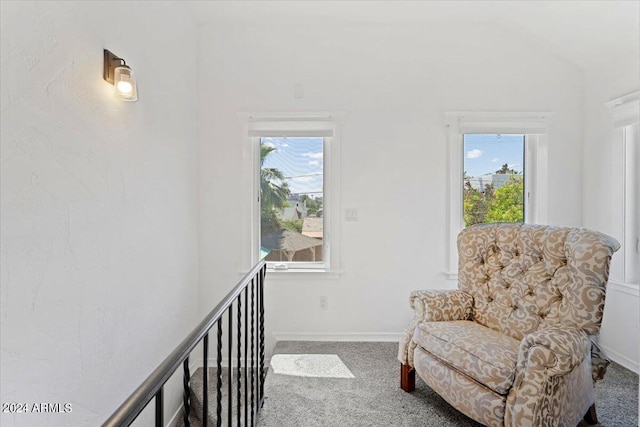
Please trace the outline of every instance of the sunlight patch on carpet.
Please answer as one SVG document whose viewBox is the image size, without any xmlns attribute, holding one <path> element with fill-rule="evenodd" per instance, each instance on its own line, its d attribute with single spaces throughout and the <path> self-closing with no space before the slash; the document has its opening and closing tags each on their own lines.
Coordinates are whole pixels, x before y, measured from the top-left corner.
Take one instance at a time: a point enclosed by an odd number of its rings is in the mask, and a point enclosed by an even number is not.
<svg viewBox="0 0 640 427">
<path fill-rule="evenodd" d="M 272 356 L 270 364 L 273 373 L 283 375 L 304 377 L 327 378 L 355 378 L 348 368 L 336 354 L 277 354 Z"/>
</svg>

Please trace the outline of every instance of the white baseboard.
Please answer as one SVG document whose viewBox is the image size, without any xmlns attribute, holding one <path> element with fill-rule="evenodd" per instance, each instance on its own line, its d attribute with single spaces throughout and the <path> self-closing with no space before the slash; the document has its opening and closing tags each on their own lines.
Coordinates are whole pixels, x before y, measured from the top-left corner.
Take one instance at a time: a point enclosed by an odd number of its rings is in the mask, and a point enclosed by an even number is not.
<svg viewBox="0 0 640 427">
<path fill-rule="evenodd" d="M 328 333 L 306 332 L 299 333 L 297 332 L 274 332 L 273 335 L 277 341 L 326 341 L 349 342 L 398 342 L 402 334 L 400 333 L 343 333 Z"/>
<path fill-rule="evenodd" d="M 640 372 L 640 364 L 614 350 L 610 349 L 610 348 L 599 343 L 600 347 L 604 350 L 606 356 L 613 361 L 632 371 L 638 375 Z"/>
<path fill-rule="evenodd" d="M 613 281 L 609 281 L 607 287 L 610 291 L 611 290 L 627 294 L 636 297 L 640 297 L 640 287 L 636 284 L 621 283 Z"/>
<path fill-rule="evenodd" d="M 172 417 L 167 425 L 167 427 L 175 427 L 182 416 L 183 409 L 183 405 L 182 403 Z"/>
</svg>

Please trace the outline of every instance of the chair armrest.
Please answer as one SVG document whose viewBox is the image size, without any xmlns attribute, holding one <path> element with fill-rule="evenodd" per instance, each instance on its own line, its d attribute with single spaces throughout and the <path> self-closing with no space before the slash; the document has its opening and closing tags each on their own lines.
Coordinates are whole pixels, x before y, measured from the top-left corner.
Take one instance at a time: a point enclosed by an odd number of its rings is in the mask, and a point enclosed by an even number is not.
<svg viewBox="0 0 640 427">
<path fill-rule="evenodd" d="M 582 417 L 594 401 L 590 354 L 591 342 L 584 330 L 568 325 L 546 328 L 532 333 L 524 337 L 520 344 L 514 383 L 508 395 L 505 410 L 505 426 L 512 427 L 543 425 L 550 426 L 575 425 Z"/>
<path fill-rule="evenodd" d="M 586 357 L 590 355 L 591 342 L 588 336 L 582 329 L 564 325 L 545 328 L 532 333 L 524 337 L 520 345 L 516 371 L 536 369 L 546 370 L 549 376 L 564 375 L 570 372 L 577 366 L 581 364 Z"/>
<path fill-rule="evenodd" d="M 473 301 L 473 297 L 469 294 L 457 289 L 455 290 L 419 290 L 411 292 L 410 297 L 410 304 L 415 312 L 414 320 L 421 322 L 426 321 L 428 322 L 439 321 L 468 320 L 471 316 Z"/>
<path fill-rule="evenodd" d="M 398 358 L 402 364 L 407 364 L 413 367 L 413 352 L 415 345 L 412 340 L 415 329 L 419 323 L 426 321 L 437 321 L 468 320 L 472 312 L 473 299 L 471 295 L 460 290 L 420 290 L 411 292 L 410 297 L 410 305 L 414 312 L 414 318 L 402 335 L 399 345 Z"/>
</svg>

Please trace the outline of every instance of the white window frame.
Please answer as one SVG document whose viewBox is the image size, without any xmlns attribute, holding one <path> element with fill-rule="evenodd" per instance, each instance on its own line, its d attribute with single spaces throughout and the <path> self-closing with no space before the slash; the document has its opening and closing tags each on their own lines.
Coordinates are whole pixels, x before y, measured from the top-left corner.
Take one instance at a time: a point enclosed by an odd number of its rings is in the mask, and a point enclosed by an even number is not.
<svg viewBox="0 0 640 427">
<path fill-rule="evenodd" d="M 638 272 L 633 270 L 640 244 L 638 233 L 639 223 L 638 212 L 634 212 L 633 201 L 638 193 L 638 184 L 633 177 L 635 168 L 640 167 L 634 160 L 638 157 L 640 149 L 635 143 L 632 126 L 640 122 L 640 90 L 609 101 L 606 105 L 610 111 L 612 130 L 611 134 L 612 172 L 611 180 L 612 235 L 619 240 L 621 247 L 619 252 L 612 260 L 610 281 L 618 285 L 638 287 Z"/>
<path fill-rule="evenodd" d="M 272 113 L 255 112 L 251 113 L 237 113 L 243 127 L 242 139 L 245 143 L 243 149 L 244 164 L 251 169 L 245 173 L 244 187 L 251 196 L 249 201 L 250 219 L 248 253 L 245 257 L 253 266 L 260 258 L 260 137 L 323 137 L 323 174 L 323 262 L 267 262 L 267 268 L 273 273 L 281 273 L 289 275 L 296 272 L 307 273 L 328 273 L 339 272 L 340 264 L 340 185 L 341 158 L 340 151 L 341 127 L 346 117 L 345 112 L 295 112 Z"/>
<path fill-rule="evenodd" d="M 449 175 L 448 247 L 447 264 L 445 274 L 449 280 L 457 280 L 458 274 L 457 234 L 464 228 L 463 207 L 463 176 L 464 134 L 525 134 L 525 223 L 545 223 L 547 208 L 547 163 L 548 131 L 553 113 L 543 112 L 446 112 L 445 123 L 448 129 Z"/>
</svg>

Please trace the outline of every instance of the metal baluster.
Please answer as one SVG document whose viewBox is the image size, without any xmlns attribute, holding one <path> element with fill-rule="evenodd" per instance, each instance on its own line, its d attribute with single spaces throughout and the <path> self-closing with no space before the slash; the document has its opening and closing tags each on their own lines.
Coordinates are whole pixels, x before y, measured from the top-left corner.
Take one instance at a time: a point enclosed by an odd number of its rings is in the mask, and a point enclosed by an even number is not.
<svg viewBox="0 0 640 427">
<path fill-rule="evenodd" d="M 208 421 L 208 358 L 208 353 L 209 341 L 208 339 L 209 335 L 207 331 L 203 339 L 203 411 L 202 426 L 207 427 Z"/>
<path fill-rule="evenodd" d="M 228 418 L 228 426 L 232 427 L 232 399 L 233 395 L 232 384 L 232 369 L 233 361 L 232 354 L 233 348 L 232 344 L 233 338 L 232 334 L 233 334 L 232 326 L 233 320 L 233 304 L 231 303 L 228 309 L 228 319 L 229 323 L 228 328 Z"/>
<path fill-rule="evenodd" d="M 260 277 L 258 274 L 256 277 L 256 417 L 259 412 L 261 407 L 260 388 L 260 372 L 259 368 L 260 362 L 260 308 Z"/>
<path fill-rule="evenodd" d="M 237 299 L 237 365 L 236 369 L 237 379 L 237 394 L 236 392 L 237 406 L 236 410 L 237 412 L 237 426 L 241 426 L 241 407 L 242 409 L 241 400 L 242 396 L 241 391 L 242 376 L 241 369 L 241 346 L 242 340 L 241 329 L 242 323 L 241 319 L 242 311 L 242 299 L 240 294 Z"/>
<path fill-rule="evenodd" d="M 260 313 L 260 395 L 260 408 L 263 402 L 264 396 L 264 387 L 265 373 L 264 369 L 265 353 L 264 330 L 264 278 L 265 268 L 260 271 L 259 289 Z"/>
<path fill-rule="evenodd" d="M 254 382 L 255 374 L 254 363 L 255 343 L 254 330 L 255 318 L 254 314 L 255 310 L 255 303 L 254 280 L 252 277 L 251 284 L 251 425 L 254 426 L 254 415 L 255 411 L 254 400 L 254 393 L 255 387 Z"/>
<path fill-rule="evenodd" d="M 217 427 L 221 427 L 222 423 L 222 316 L 217 322 L 218 329 L 217 332 Z"/>
<path fill-rule="evenodd" d="M 190 409 L 190 384 L 189 361 L 188 355 L 183 364 L 183 419 L 185 427 L 189 427 L 190 425 L 189 419 Z"/>
<path fill-rule="evenodd" d="M 155 423 L 156 427 L 164 427 L 164 422 L 163 399 L 163 386 L 158 391 L 155 396 Z"/>
<path fill-rule="evenodd" d="M 245 426 L 248 426 L 248 322 L 249 318 L 248 313 L 248 289 L 249 288 L 245 287 L 244 292 L 245 301 L 244 326 L 244 414 Z"/>
</svg>

